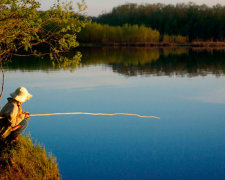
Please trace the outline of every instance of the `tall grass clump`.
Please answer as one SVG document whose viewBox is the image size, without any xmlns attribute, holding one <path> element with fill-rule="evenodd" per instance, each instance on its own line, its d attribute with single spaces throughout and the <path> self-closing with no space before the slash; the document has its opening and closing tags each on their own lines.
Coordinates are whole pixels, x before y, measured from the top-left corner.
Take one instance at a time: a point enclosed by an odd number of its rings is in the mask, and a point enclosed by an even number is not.
<svg viewBox="0 0 225 180">
<path fill-rule="evenodd" d="M 32 141 L 31 141 L 30 137 L 27 137 L 19 136 L 17 141 L 14 145 L 3 147 L 1 147 L 0 152 L 0 179 L 60 179 L 60 176 L 56 159 L 52 154 L 46 154 L 45 148 L 40 145 L 33 145 Z"/>
</svg>

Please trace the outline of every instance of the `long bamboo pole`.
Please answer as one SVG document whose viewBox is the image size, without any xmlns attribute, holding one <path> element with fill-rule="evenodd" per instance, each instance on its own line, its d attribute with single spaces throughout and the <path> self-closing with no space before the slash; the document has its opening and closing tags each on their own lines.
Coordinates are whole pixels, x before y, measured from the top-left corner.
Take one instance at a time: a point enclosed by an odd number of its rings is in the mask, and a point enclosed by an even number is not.
<svg viewBox="0 0 225 180">
<path fill-rule="evenodd" d="M 42 114 L 32 114 L 29 116 L 46 116 L 61 115 L 76 115 L 80 114 L 93 115 L 97 116 L 98 115 L 111 116 L 120 115 L 135 116 L 142 118 L 151 118 L 160 119 L 159 117 L 153 116 L 144 116 L 137 114 L 121 113 L 114 113 L 110 114 L 102 113 L 95 113 L 79 112 L 74 112 L 70 113 L 58 113 Z"/>
</svg>

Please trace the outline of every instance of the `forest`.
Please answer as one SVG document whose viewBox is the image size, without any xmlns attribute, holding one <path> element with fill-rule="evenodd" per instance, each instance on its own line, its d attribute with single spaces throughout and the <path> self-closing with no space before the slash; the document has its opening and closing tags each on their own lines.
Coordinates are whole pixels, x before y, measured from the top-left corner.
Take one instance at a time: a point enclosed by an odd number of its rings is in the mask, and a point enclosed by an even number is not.
<svg viewBox="0 0 225 180">
<path fill-rule="evenodd" d="M 214 6 L 210 7 L 206 5 L 197 5 L 191 2 L 186 4 L 167 5 L 163 4 L 142 4 L 140 5 L 132 3 L 121 5 L 117 7 L 113 8 L 111 12 L 102 14 L 97 17 L 92 18 L 93 21 L 102 24 L 106 24 L 114 26 L 122 26 L 126 24 L 133 25 L 145 25 L 146 27 L 150 27 L 159 31 L 161 35 L 160 39 L 162 42 L 164 35 L 179 35 L 187 37 L 189 42 L 196 41 L 224 41 L 225 37 L 225 6 L 219 5 Z"/>
</svg>

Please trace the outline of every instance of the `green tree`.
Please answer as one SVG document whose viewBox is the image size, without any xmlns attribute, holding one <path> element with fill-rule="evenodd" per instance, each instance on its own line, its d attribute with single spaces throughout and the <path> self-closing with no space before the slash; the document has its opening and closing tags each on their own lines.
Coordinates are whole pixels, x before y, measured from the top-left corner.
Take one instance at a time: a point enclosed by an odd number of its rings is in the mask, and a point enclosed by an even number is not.
<svg viewBox="0 0 225 180">
<path fill-rule="evenodd" d="M 48 11 L 42 12 L 38 10 L 40 4 L 35 0 L 0 0 L 0 57 L 1 61 L 6 60 L 14 56 L 28 56 L 32 55 L 37 56 L 50 55 L 51 59 L 54 59 L 65 64 L 68 64 L 70 60 L 64 57 L 61 53 L 69 51 L 70 49 L 78 46 L 77 35 L 85 25 L 87 23 L 87 19 L 84 15 L 86 7 L 84 0 L 77 4 L 79 9 L 79 11 L 75 13 L 71 2 L 67 3 L 62 3 L 58 0 Z M 73 57 L 73 63 L 76 63 L 80 60 L 81 54 L 79 53 Z"/>
</svg>

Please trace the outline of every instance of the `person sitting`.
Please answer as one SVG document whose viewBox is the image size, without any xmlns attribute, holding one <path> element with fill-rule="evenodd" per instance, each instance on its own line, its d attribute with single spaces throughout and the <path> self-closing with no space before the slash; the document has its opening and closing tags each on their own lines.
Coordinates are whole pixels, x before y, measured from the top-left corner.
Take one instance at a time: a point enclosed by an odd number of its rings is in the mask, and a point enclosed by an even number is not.
<svg viewBox="0 0 225 180">
<path fill-rule="evenodd" d="M 30 114 L 28 112 L 24 112 L 22 109 L 21 104 L 32 98 L 32 96 L 27 90 L 25 87 L 19 87 L 14 92 L 9 95 L 12 97 L 7 98 L 8 102 L 2 109 L 0 112 L 0 117 L 2 117 L 2 119 L 0 119 L 0 121 L 4 122 L 5 126 L 5 129 L 3 137 L 5 141 L 5 142 L 9 142 L 9 143 L 17 138 L 20 134 L 24 132 L 28 125 L 28 119 L 30 118 Z"/>
</svg>

